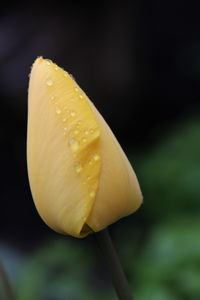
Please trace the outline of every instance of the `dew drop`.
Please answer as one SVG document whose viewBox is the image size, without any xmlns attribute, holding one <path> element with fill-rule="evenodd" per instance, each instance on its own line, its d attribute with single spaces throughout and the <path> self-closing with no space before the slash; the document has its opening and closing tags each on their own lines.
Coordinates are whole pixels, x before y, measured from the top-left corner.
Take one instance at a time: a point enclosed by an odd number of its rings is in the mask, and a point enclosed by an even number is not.
<svg viewBox="0 0 200 300">
<path fill-rule="evenodd" d="M 82 170 L 82 165 L 81 164 L 77 162 L 78 163 L 74 163 L 76 164 L 74 165 L 76 173 L 79 174 Z"/>
<path fill-rule="evenodd" d="M 62 121 L 64 124 L 67 120 L 67 118 L 63 118 Z"/>
<path fill-rule="evenodd" d="M 82 142 L 85 143 L 86 142 L 86 138 L 82 138 Z"/>
<path fill-rule="evenodd" d="M 76 152 L 79 148 L 79 143 L 76 139 L 72 138 L 71 137 L 68 141 L 69 146 L 72 152 Z"/>
<path fill-rule="evenodd" d="M 77 123 L 77 127 L 79 127 L 81 124 L 82 123 L 80 119 Z"/>
<path fill-rule="evenodd" d="M 53 85 L 53 81 L 51 79 L 47 79 L 46 82 L 47 86 L 52 86 Z"/>
<path fill-rule="evenodd" d="M 58 115 L 61 114 L 62 111 L 58 108 L 57 107 L 56 112 Z"/>
<path fill-rule="evenodd" d="M 47 65 L 51 65 L 52 61 L 48 59 L 46 59 L 46 63 Z"/>
<path fill-rule="evenodd" d="M 76 87 L 74 87 L 74 90 L 77 92 L 80 90 Z"/>
<path fill-rule="evenodd" d="M 94 131 L 93 129 L 90 129 L 90 132 L 91 134 L 95 132 Z"/>
<path fill-rule="evenodd" d="M 93 156 L 94 161 L 99 161 L 100 160 L 100 156 L 98 154 L 94 153 Z"/>
<path fill-rule="evenodd" d="M 73 117 L 77 114 L 76 113 L 75 111 L 71 111 L 70 114 L 71 117 Z"/>
<path fill-rule="evenodd" d="M 54 99 L 55 101 L 55 96 L 53 94 L 50 99 L 53 101 Z"/>
<path fill-rule="evenodd" d="M 73 75 L 71 74 L 69 74 L 71 78 L 75 81 L 75 79 Z"/>
<path fill-rule="evenodd" d="M 95 192 L 93 191 L 92 190 L 89 194 L 90 198 L 94 198 L 95 196 Z"/>
<path fill-rule="evenodd" d="M 65 70 L 64 75 L 66 77 L 68 77 L 68 74 Z"/>
<path fill-rule="evenodd" d="M 53 68 L 56 70 L 58 70 L 58 67 L 56 66 Z"/>
<path fill-rule="evenodd" d="M 83 95 L 79 94 L 79 98 L 82 99 L 83 99 Z"/>
<path fill-rule="evenodd" d="M 88 129 L 87 131 L 86 129 L 84 133 L 86 134 L 84 135 L 86 135 L 90 134 L 89 133 Z"/>
<path fill-rule="evenodd" d="M 74 130 L 74 134 L 77 135 L 79 134 L 79 130 L 75 129 L 77 130 Z"/>
</svg>

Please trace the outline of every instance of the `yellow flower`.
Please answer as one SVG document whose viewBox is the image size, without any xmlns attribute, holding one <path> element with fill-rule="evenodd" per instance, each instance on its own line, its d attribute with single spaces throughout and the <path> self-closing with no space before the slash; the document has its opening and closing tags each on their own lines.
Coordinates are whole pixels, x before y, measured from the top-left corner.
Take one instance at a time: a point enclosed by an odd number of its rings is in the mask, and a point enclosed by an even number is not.
<svg viewBox="0 0 200 300">
<path fill-rule="evenodd" d="M 49 60 L 39 57 L 34 63 L 30 74 L 28 110 L 27 157 L 29 178 L 32 195 L 38 212 L 47 225 L 59 233 L 67 234 L 77 237 L 84 237 L 93 231 L 97 232 L 119 219 L 132 213 L 141 205 L 142 197 L 139 185 L 134 172 L 122 149 L 105 121 L 83 91 L 69 74 Z"/>
</svg>

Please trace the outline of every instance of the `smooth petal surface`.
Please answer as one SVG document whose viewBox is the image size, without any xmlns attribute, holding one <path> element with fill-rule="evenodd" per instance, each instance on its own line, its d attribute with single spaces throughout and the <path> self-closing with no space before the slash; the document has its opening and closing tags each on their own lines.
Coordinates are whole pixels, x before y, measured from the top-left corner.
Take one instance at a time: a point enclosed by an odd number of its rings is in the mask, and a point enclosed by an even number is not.
<svg viewBox="0 0 200 300">
<path fill-rule="evenodd" d="M 123 216 L 129 215 L 139 207 L 142 201 L 142 197 L 139 185 L 133 170 L 119 144 L 106 123 L 89 99 L 69 74 L 50 61 L 40 57 L 34 63 L 31 71 L 29 89 L 28 116 L 27 156 L 29 180 L 34 201 L 40 215 L 51 228 L 61 233 L 66 233 L 78 237 L 84 237 L 92 231 L 99 231 Z"/>
</svg>

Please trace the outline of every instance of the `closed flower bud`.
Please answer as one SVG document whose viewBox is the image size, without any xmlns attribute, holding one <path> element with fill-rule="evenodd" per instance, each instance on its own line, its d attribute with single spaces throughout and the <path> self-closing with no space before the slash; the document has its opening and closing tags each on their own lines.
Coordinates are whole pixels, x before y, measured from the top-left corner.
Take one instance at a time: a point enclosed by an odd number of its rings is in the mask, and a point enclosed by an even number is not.
<svg viewBox="0 0 200 300">
<path fill-rule="evenodd" d="M 27 159 L 28 163 L 28 173 L 32 195 L 38 212 L 47 225 L 59 233 L 67 234 L 77 237 L 83 237 L 94 231 L 100 231 L 117 220 L 132 213 L 141 205 L 142 197 L 139 185 L 134 172 L 122 149 L 105 121 L 83 91 L 69 74 L 52 62 L 40 57 L 34 63 L 30 75 L 28 107 Z"/>
</svg>

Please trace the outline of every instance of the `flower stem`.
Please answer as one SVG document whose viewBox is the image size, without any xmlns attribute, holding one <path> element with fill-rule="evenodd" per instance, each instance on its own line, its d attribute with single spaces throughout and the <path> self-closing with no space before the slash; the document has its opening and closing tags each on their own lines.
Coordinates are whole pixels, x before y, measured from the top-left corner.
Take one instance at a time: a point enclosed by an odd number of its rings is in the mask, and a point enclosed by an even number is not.
<svg viewBox="0 0 200 300">
<path fill-rule="evenodd" d="M 1 296 L 3 292 L 3 298 L 1 299 L 10 300 L 14 300 L 14 297 L 10 283 L 5 270 L 2 264 L 0 262 L 0 296 Z"/>
<path fill-rule="evenodd" d="M 102 251 L 111 274 L 113 284 L 119 300 L 133 300 L 133 297 L 129 288 L 127 280 L 115 249 L 113 244 L 108 230 L 106 229 L 105 229 L 97 233 L 95 233 L 96 240 L 98 244 Z"/>
</svg>

